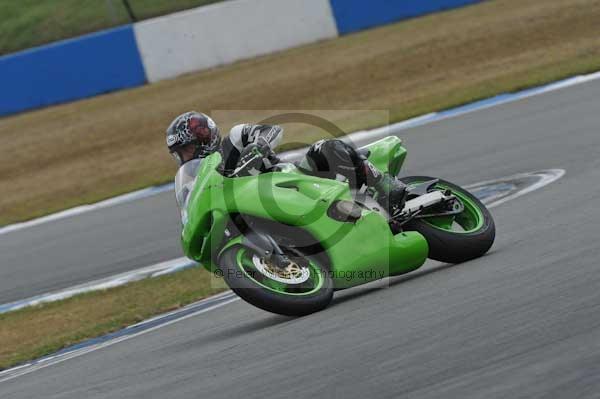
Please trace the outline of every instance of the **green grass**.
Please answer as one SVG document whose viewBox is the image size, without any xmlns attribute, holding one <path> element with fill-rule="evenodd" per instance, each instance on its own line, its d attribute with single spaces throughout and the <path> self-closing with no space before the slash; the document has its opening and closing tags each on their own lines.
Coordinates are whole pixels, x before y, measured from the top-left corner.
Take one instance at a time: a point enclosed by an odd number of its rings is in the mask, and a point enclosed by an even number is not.
<svg viewBox="0 0 600 399">
<path fill-rule="evenodd" d="M 0 5 L 0 55 L 5 54 L 59 40 L 129 23 L 130 21 L 122 0 L 1 0 Z M 145 19 L 207 4 L 223 0 L 129 0 L 133 10 L 139 20 Z"/>
<path fill-rule="evenodd" d="M 101 336 L 165 312 L 176 309 L 211 295 L 224 291 L 226 286 L 222 279 L 215 277 L 202 268 L 193 268 L 173 274 L 140 281 L 107 290 L 78 295 L 65 300 L 19 310 L 0 315 L 0 370 L 5 369 L 32 359 L 39 358 L 90 338 Z"/>
</svg>

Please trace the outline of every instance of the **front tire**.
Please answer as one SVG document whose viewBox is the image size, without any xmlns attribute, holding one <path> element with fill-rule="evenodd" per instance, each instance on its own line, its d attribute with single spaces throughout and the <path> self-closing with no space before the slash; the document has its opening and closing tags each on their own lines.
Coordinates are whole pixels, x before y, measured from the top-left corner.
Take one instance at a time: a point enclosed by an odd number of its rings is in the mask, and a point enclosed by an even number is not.
<svg viewBox="0 0 600 399">
<path fill-rule="evenodd" d="M 238 295 L 247 302 L 257 307 L 270 312 L 290 316 L 302 316 L 322 310 L 331 302 L 333 295 L 333 282 L 328 269 L 320 257 L 305 254 L 294 248 L 281 248 L 298 267 L 293 270 L 296 274 L 284 278 L 272 271 L 267 264 L 265 259 L 251 249 L 241 245 L 236 245 L 225 250 L 219 259 L 219 267 L 228 286 Z"/>
<path fill-rule="evenodd" d="M 444 217 L 434 217 L 418 219 L 413 219 L 404 226 L 405 229 L 417 231 L 425 237 L 429 245 L 429 258 L 446 263 L 459 263 L 483 256 L 491 247 L 495 239 L 495 224 L 489 211 L 481 201 L 471 193 L 457 185 L 439 178 L 439 182 L 432 188 L 436 190 L 450 190 L 464 206 L 464 211 L 452 218 Z M 409 186 L 419 183 L 433 180 L 436 178 L 423 176 L 413 176 L 400 179 Z"/>
</svg>

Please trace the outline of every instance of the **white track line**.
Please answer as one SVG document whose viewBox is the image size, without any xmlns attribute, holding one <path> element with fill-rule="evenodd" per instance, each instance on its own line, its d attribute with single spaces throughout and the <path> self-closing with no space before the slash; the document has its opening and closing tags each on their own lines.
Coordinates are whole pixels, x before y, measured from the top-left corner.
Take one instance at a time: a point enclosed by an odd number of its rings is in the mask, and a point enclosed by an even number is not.
<svg viewBox="0 0 600 399">
<path fill-rule="evenodd" d="M 103 278 L 57 291 L 39 295 L 5 304 L 0 304 L 0 314 L 20 309 L 25 307 L 34 306 L 45 303 L 63 300 L 79 294 L 84 293 L 112 288 L 143 279 L 161 276 L 191 267 L 195 266 L 198 264 L 185 257 L 181 257 L 134 270 Z"/>
</svg>

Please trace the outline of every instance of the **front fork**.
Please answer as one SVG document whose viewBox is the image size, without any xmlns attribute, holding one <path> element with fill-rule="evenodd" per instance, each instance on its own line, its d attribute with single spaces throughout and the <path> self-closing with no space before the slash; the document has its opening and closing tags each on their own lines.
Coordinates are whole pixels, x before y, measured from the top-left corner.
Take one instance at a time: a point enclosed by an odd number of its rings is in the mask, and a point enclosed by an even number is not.
<svg viewBox="0 0 600 399">
<path fill-rule="evenodd" d="M 261 255 L 261 258 L 270 261 L 271 264 L 280 269 L 284 269 L 290 265 L 290 260 L 270 234 L 257 231 L 252 231 L 246 234 L 236 237 L 224 246 L 219 255 L 224 252 L 224 250 L 234 245 L 238 244 L 248 248 Z"/>
</svg>

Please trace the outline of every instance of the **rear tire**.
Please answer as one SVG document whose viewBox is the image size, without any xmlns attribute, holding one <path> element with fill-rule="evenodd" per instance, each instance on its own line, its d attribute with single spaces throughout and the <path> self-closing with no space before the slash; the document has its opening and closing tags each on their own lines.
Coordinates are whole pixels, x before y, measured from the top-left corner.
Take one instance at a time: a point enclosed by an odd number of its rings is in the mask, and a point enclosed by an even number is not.
<svg viewBox="0 0 600 399">
<path fill-rule="evenodd" d="M 333 295 L 333 282 L 328 269 L 320 257 L 305 254 L 296 249 L 281 248 L 286 252 L 292 253 L 298 264 L 306 261 L 310 266 L 310 272 L 316 279 L 314 270 L 318 269 L 320 276 L 315 288 L 307 288 L 308 292 L 300 294 L 292 292 L 287 293 L 279 291 L 259 282 L 262 279 L 268 278 L 257 270 L 249 272 L 243 267 L 241 257 L 246 256 L 259 256 L 250 249 L 238 244 L 225 250 L 219 260 L 219 266 L 225 281 L 234 292 L 247 302 L 257 307 L 270 312 L 290 316 L 302 316 L 322 310 L 331 302 Z M 285 287 L 291 287 L 291 291 L 298 290 L 295 285 Z M 241 255 L 240 251 L 245 251 Z"/>
<path fill-rule="evenodd" d="M 434 188 L 450 189 L 459 199 L 463 198 L 469 204 L 480 219 L 472 230 L 466 231 L 451 231 L 437 226 L 433 223 L 427 221 L 427 218 L 419 219 L 414 219 L 404 225 L 405 229 L 419 232 L 425 237 L 429 245 L 429 258 L 446 263 L 459 263 L 483 256 L 491 247 L 495 239 L 495 224 L 489 211 L 479 199 L 461 187 L 445 180 L 439 179 L 439 183 Z M 412 176 L 399 179 L 409 186 L 416 183 L 434 180 L 436 178 L 423 176 Z"/>
</svg>

